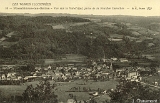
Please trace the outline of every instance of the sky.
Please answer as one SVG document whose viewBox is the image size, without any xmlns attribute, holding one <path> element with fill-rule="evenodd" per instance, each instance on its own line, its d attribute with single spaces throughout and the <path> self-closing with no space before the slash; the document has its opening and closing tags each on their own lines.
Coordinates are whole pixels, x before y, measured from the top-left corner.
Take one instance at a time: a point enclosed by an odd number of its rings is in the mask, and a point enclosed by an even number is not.
<svg viewBox="0 0 160 103">
<path fill-rule="evenodd" d="M 0 0 L 0 12 L 3 13 L 33 13 L 31 14 L 38 13 L 59 13 L 78 14 L 84 14 L 89 15 L 87 14 L 100 15 L 124 15 L 143 16 L 160 16 L 160 0 L 24 0 Z M 48 6 L 42 5 L 39 4 L 42 3 L 49 3 Z M 20 5 L 20 3 L 28 3 L 28 5 Z M 22 7 L 29 8 L 35 8 L 33 9 L 25 9 Z M 37 8 L 39 9 L 34 9 Z"/>
</svg>

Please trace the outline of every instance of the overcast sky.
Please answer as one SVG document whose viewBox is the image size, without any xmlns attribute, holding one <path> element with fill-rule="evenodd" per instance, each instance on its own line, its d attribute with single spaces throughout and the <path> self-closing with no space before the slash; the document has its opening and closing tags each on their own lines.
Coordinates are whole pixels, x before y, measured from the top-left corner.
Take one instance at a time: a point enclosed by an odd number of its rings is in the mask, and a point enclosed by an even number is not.
<svg viewBox="0 0 160 103">
<path fill-rule="evenodd" d="M 102 15 L 126 15 L 145 16 L 160 16 L 160 0 L 24 0 L 0 0 L 0 12 L 7 13 L 60 13 L 79 14 L 85 14 Z M 35 5 L 20 6 L 19 3 L 51 3 L 51 6 L 33 6 Z M 28 9 L 24 10 L 18 9 L 14 9 L 14 7 L 17 8 L 26 7 L 30 8 L 31 7 L 36 7 L 51 8 L 48 10 L 49 9 L 39 10 L 30 10 Z M 68 8 L 71 7 L 78 7 L 81 9 L 79 10 L 75 10 L 72 8 Z M 64 10 L 57 9 L 53 9 L 56 7 L 57 8 L 64 7 Z M 109 8 L 111 9 L 102 10 L 101 7 L 105 8 Z M 84 10 L 84 8 L 91 8 L 91 10 Z M 121 10 L 115 9 L 112 8 L 120 8 L 121 6 Z M 135 10 L 131 9 L 136 7 L 137 9 L 138 10 L 133 9 Z M 144 8 L 144 10 L 140 10 L 139 8 Z M 15 3 L 18 3 L 18 5 L 13 4 Z M 7 7 L 8 7 L 8 9 L 4 9 Z M 147 9 L 151 9 L 152 10 L 147 10 Z M 98 9 L 99 7 L 99 11 Z M 151 8 L 148 8 L 149 7 Z M 66 9 L 67 8 L 69 9 Z"/>
</svg>

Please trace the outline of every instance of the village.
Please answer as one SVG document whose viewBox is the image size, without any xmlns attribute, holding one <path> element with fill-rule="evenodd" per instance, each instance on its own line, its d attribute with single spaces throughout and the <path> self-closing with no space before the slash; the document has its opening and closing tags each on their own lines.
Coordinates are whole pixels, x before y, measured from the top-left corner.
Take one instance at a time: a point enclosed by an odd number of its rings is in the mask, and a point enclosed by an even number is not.
<svg viewBox="0 0 160 103">
<path fill-rule="evenodd" d="M 11 65 L 5 65 L 1 66 L 0 83 L 1 86 L 6 85 L 17 85 L 21 86 L 26 85 L 29 83 L 31 84 L 38 83 L 38 81 L 45 80 L 49 80 L 54 87 L 55 83 L 57 85 L 57 89 L 54 89 L 59 93 L 58 89 L 60 89 L 59 86 L 66 85 L 63 83 L 68 83 L 72 84 L 63 92 L 65 92 L 70 96 L 67 98 L 74 98 L 73 93 L 76 92 L 85 92 L 92 97 L 102 96 L 102 94 L 104 95 L 114 90 L 117 83 L 119 83 L 123 82 L 123 80 L 138 82 L 144 85 L 148 85 L 155 88 L 160 88 L 160 78 L 159 80 L 160 72 L 159 67 L 155 67 L 154 70 L 150 67 L 144 66 L 135 66 L 138 64 L 134 63 L 130 63 L 132 62 L 125 58 L 111 58 L 109 59 L 105 59 L 91 60 L 86 63 L 81 64 L 75 63 L 67 63 L 51 64 L 44 66 L 43 67 L 39 65 L 34 67 L 34 71 L 33 69 L 32 72 L 27 72 L 25 73 L 20 70 L 20 68 L 22 69 L 28 67 L 25 65 L 21 66 Z M 113 82 L 112 85 L 115 85 L 107 89 L 98 87 L 86 86 L 89 82 L 93 83 L 93 86 L 96 82 L 103 85 L 103 83 L 108 82 Z M 126 66 L 122 66 L 120 67 L 116 65 L 117 63 L 121 64 L 125 64 Z M 76 83 L 73 86 L 72 83 Z M 127 64 L 133 64 L 131 65 L 126 65 Z M 79 101 L 83 98 L 78 98 L 80 99 Z M 63 101 L 61 102 L 65 102 L 67 101 Z"/>
</svg>

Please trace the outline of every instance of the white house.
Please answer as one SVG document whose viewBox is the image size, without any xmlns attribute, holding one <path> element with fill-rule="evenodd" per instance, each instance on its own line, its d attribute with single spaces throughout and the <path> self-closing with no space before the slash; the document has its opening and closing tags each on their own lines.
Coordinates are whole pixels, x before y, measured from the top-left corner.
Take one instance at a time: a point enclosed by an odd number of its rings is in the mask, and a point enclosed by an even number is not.
<svg viewBox="0 0 160 103">
<path fill-rule="evenodd" d="M 68 78 L 64 75 L 62 75 L 63 80 L 66 80 Z"/>
<path fill-rule="evenodd" d="M 47 70 L 49 69 L 45 67 L 44 70 L 48 71 Z"/>
<path fill-rule="evenodd" d="M 111 60 L 115 61 L 119 59 L 116 58 L 111 58 Z"/>
<path fill-rule="evenodd" d="M 71 69 L 76 70 L 77 70 L 77 67 L 74 67 Z"/>
<path fill-rule="evenodd" d="M 78 77 L 80 74 L 80 72 L 77 71 L 76 74 Z"/>
<path fill-rule="evenodd" d="M 158 74 L 160 77 L 160 71 L 159 69 Z"/>
<path fill-rule="evenodd" d="M 35 67 L 35 70 L 39 71 L 43 68 L 40 67 Z"/>
<path fill-rule="evenodd" d="M 16 76 L 16 72 L 11 72 L 7 74 L 7 78 L 11 78 Z"/>
<path fill-rule="evenodd" d="M 51 66 L 49 64 L 48 69 L 51 69 Z"/>
<path fill-rule="evenodd" d="M 2 80 L 6 80 L 7 79 L 5 74 L 2 74 L 1 79 Z"/>
<path fill-rule="evenodd" d="M 101 66 L 97 66 L 97 69 L 100 70 L 101 70 Z"/>
<path fill-rule="evenodd" d="M 125 58 L 120 58 L 120 60 L 119 58 L 120 62 L 127 62 L 129 61 Z"/>
<path fill-rule="evenodd" d="M 136 71 L 132 71 L 134 72 L 129 72 L 128 75 L 129 78 L 131 78 L 135 76 L 139 76 L 138 72 Z"/>
<path fill-rule="evenodd" d="M 55 71 L 55 75 L 58 77 L 59 77 L 63 74 L 61 72 L 57 71 Z"/>
</svg>

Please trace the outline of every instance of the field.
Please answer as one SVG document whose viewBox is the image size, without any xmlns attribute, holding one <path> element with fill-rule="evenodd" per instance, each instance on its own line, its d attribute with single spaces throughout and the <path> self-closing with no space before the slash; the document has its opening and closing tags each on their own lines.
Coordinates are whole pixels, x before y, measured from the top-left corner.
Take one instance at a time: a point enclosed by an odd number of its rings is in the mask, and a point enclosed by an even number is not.
<svg viewBox="0 0 160 103">
<path fill-rule="evenodd" d="M 33 84 L 34 86 L 40 82 L 37 81 L 35 82 L 29 82 L 24 84 L 26 85 L 0 85 L 0 90 L 3 95 L 3 96 L 8 97 L 16 95 L 20 95 L 18 96 L 22 95 L 22 94 L 27 87 L 28 85 Z"/>
<path fill-rule="evenodd" d="M 76 87 L 80 87 L 81 91 L 83 87 L 90 88 L 92 89 L 90 90 L 97 90 L 99 88 L 105 90 L 111 89 L 112 88 L 114 89 L 116 87 L 117 83 L 118 82 L 111 80 L 112 81 L 98 82 L 91 81 L 85 82 L 82 80 L 76 80 L 78 81 L 70 82 L 62 82 L 56 83 L 57 85 L 54 92 L 58 95 L 58 99 L 59 103 L 61 101 L 66 102 L 69 98 L 69 94 L 72 94 L 77 97 L 75 98 L 78 100 L 88 100 L 91 95 L 90 96 L 88 92 L 66 92 L 69 91 L 71 88 Z M 16 86 L 12 85 L 2 85 L 1 84 L 0 89 L 4 95 L 4 96 L 8 96 L 9 97 L 13 95 L 21 95 L 26 88 L 28 84 L 29 85 L 32 84 L 34 86 L 40 82 L 36 81 L 35 82 L 31 82 L 25 83 L 25 85 Z M 96 99 L 98 102 L 99 103 L 105 100 L 108 100 L 109 98 L 109 96 L 105 95 L 97 97 L 96 98 Z M 50 81 L 51 84 L 55 83 L 53 82 L 55 81 Z M 85 83 L 85 85 L 81 85 L 84 83 Z"/>
<path fill-rule="evenodd" d="M 67 54 L 63 56 L 60 60 L 50 59 L 45 59 L 44 62 L 45 60 L 45 65 L 57 63 L 80 63 L 85 61 L 86 59 L 86 57 L 82 55 L 71 54 Z"/>
<path fill-rule="evenodd" d="M 90 98 L 88 97 L 92 97 L 87 93 L 89 92 L 64 92 L 69 90 L 73 87 L 80 87 L 81 91 L 83 87 L 91 88 L 91 90 L 97 90 L 98 88 L 106 90 L 108 89 L 115 88 L 117 84 L 117 82 L 113 81 L 97 82 L 91 81 L 85 82 L 86 84 L 84 85 L 79 85 L 85 83 L 83 82 L 85 81 L 80 80 L 78 81 L 67 83 L 59 84 L 62 86 L 58 86 L 57 89 L 58 89 L 57 92 L 54 93 L 58 94 L 58 97 L 59 101 L 67 101 L 68 97 L 69 99 L 69 94 L 77 95 L 76 96 L 77 100 L 87 100 Z M 102 97 L 100 97 L 95 98 L 99 101 L 101 100 L 100 98 Z M 106 100 L 110 98 L 106 95 L 106 97 L 105 95 Z"/>
<path fill-rule="evenodd" d="M 110 37 L 113 38 L 123 38 L 123 35 L 115 34 L 110 34 Z"/>
<path fill-rule="evenodd" d="M 18 42 L 12 42 L 4 41 L 0 43 L 0 45 L 5 47 L 9 47 L 17 43 Z"/>
<path fill-rule="evenodd" d="M 52 25 L 52 28 L 55 29 L 68 29 L 73 26 L 79 26 L 84 25 L 90 23 L 88 22 L 80 22 L 76 23 L 69 23 L 56 25 Z"/>
<path fill-rule="evenodd" d="M 160 53 L 155 53 L 154 52 L 153 57 L 155 57 L 155 60 L 160 61 Z"/>
<path fill-rule="evenodd" d="M 144 51 L 143 52 L 144 55 L 148 55 L 148 57 L 150 57 L 157 61 L 160 61 L 160 48 L 158 47 L 155 47 L 148 49 Z"/>
</svg>

